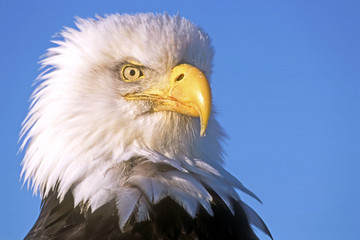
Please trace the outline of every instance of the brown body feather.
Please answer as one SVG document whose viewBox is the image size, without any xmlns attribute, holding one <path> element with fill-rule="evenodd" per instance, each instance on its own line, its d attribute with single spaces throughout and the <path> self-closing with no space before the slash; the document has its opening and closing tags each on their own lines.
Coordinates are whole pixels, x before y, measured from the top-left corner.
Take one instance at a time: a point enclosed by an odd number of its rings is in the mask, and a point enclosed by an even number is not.
<svg viewBox="0 0 360 240">
<path fill-rule="evenodd" d="M 43 200 L 41 212 L 39 218 L 25 238 L 25 240 L 36 239 L 68 239 L 75 240 L 86 239 L 91 240 L 95 239 L 144 240 L 170 240 L 180 239 L 184 240 L 219 239 L 257 240 L 258 239 L 250 226 L 244 211 L 240 204 L 234 201 L 235 211 L 234 216 L 216 194 L 212 193 L 214 200 L 212 207 L 215 216 L 211 216 L 202 208 L 193 220 L 182 207 L 169 198 L 166 198 L 157 204 L 152 206 L 151 217 L 152 220 L 134 224 L 132 229 L 125 232 L 121 232 L 118 225 L 118 218 L 115 203 L 112 201 L 101 207 L 92 213 L 90 211 L 82 212 L 79 206 L 74 208 L 74 202 L 72 194 L 68 193 L 63 201 L 59 203 L 56 192 L 52 192 Z"/>
</svg>

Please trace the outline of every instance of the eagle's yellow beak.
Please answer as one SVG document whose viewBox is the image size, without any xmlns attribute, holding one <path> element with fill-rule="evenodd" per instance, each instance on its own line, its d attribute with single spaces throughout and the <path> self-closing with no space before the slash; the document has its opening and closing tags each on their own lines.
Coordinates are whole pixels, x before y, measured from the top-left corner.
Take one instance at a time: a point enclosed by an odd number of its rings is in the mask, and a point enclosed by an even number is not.
<svg viewBox="0 0 360 240">
<path fill-rule="evenodd" d="M 138 100 L 142 99 L 146 100 L 150 100 L 154 102 L 153 111 L 172 111 L 194 117 L 200 117 L 201 127 L 200 135 L 204 137 L 210 115 L 212 98 L 209 83 L 204 74 L 198 69 L 188 64 L 182 64 L 173 68 L 169 80 L 164 88 L 160 89 L 159 88 L 153 89 L 143 93 L 135 93 L 126 95 L 125 98 L 129 100 Z"/>
</svg>

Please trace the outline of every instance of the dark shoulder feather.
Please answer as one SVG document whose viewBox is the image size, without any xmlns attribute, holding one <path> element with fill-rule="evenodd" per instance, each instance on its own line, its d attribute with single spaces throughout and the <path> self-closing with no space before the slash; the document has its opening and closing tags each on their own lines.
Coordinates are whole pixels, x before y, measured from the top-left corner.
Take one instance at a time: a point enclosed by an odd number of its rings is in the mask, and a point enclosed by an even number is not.
<svg viewBox="0 0 360 240">
<path fill-rule="evenodd" d="M 208 240 L 225 239 L 229 240 L 233 239 L 244 240 L 258 240 L 249 223 L 243 208 L 240 203 L 233 201 L 235 208 L 234 216 L 219 197 L 214 192 L 212 195 L 214 200 L 212 206 L 214 216 L 209 216 L 205 209 L 201 209 L 194 219 L 190 217 L 184 209 L 168 197 L 152 207 L 150 215 L 152 220 L 135 224 L 131 230 L 125 232 L 121 232 L 118 226 L 118 217 L 115 202 L 111 201 L 98 209 L 92 213 L 90 210 L 84 211 L 78 206 L 74 208 L 74 202 L 72 194 L 68 193 L 60 204 L 56 192 L 51 192 L 43 201 L 40 216 L 28 234 L 25 238 L 26 240 L 35 239 L 46 239 L 50 240 L 61 239 L 70 239 L 74 240 L 83 239 L 94 239 L 149 240 L 168 240 L 179 239 L 183 240 L 204 239 Z"/>
</svg>

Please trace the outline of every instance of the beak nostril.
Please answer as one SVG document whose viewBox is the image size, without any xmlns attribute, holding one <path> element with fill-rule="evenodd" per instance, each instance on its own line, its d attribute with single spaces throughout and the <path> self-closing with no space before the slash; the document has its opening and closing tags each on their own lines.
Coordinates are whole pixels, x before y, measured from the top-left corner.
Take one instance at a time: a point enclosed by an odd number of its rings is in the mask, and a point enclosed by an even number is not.
<svg viewBox="0 0 360 240">
<path fill-rule="evenodd" d="M 179 81 L 183 79 L 184 78 L 184 74 L 180 74 L 176 79 L 175 81 Z"/>
</svg>

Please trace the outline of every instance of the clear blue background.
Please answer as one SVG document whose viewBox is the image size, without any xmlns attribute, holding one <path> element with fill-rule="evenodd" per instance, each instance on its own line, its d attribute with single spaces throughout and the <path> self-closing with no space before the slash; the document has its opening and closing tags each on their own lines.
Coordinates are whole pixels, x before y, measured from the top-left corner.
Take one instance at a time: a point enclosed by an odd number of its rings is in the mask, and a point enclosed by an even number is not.
<svg viewBox="0 0 360 240">
<path fill-rule="evenodd" d="M 17 141 L 21 123 L 27 113 L 28 99 L 33 89 L 30 85 L 39 73 L 39 57 L 53 44 L 48 40 L 64 26 L 73 26 L 74 16 L 86 18 L 109 13 L 166 12 L 173 14 L 179 13 L 203 28 L 212 38 L 216 52 L 214 64 L 213 85 L 213 94 L 219 113 L 218 117 L 229 136 L 226 147 L 227 157 L 226 168 L 263 199 L 263 206 L 244 195 L 245 200 L 262 216 L 276 240 L 360 239 L 360 95 L 360 1 L 334 0 L 307 0 L 199 1 L 191 0 L 173 1 L 71 0 L 51 1 L 47 0 L 9 1 L 0 0 L 0 76 L 1 80 L 0 109 L 1 156 L 0 239 L 21 239 L 31 227 L 38 215 L 40 200 L 24 187 L 19 179 L 22 154 L 16 155 L 18 147 Z"/>
</svg>

